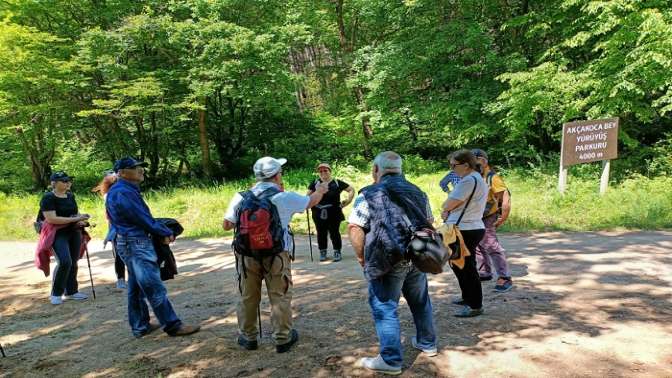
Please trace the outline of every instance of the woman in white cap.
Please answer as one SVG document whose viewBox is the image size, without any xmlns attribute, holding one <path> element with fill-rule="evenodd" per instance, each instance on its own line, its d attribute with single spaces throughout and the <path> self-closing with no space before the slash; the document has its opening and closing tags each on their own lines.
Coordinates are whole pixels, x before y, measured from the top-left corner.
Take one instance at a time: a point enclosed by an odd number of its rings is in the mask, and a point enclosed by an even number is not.
<svg viewBox="0 0 672 378">
<path fill-rule="evenodd" d="M 318 165 L 316 169 L 320 177 L 308 186 L 308 195 L 312 194 L 315 190 L 317 184 L 321 183 L 328 185 L 328 191 L 317 205 L 312 208 L 312 216 L 317 232 L 318 245 L 320 252 L 320 261 L 327 261 L 328 236 L 330 237 L 334 251 L 334 262 L 342 260 L 341 248 L 342 250 L 342 241 L 340 233 L 340 224 L 345 218 L 342 209 L 351 203 L 355 194 L 354 188 L 344 181 L 333 178 L 331 166 L 323 162 Z M 341 194 L 344 190 L 348 193 L 348 198 L 341 202 Z"/>
</svg>

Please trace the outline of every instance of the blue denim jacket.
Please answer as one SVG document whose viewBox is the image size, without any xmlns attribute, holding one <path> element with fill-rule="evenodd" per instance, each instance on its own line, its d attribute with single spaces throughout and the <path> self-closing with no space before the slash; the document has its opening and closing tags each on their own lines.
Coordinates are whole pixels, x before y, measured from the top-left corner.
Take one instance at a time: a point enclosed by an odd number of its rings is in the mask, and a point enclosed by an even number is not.
<svg viewBox="0 0 672 378">
<path fill-rule="evenodd" d="M 164 225 L 153 218 L 148 207 L 142 198 L 139 186 L 120 178 L 111 188 L 107 195 L 106 204 L 106 208 L 109 215 L 111 224 L 119 235 L 128 236 L 146 236 L 149 234 L 161 236 L 172 236 L 172 231 Z"/>
</svg>

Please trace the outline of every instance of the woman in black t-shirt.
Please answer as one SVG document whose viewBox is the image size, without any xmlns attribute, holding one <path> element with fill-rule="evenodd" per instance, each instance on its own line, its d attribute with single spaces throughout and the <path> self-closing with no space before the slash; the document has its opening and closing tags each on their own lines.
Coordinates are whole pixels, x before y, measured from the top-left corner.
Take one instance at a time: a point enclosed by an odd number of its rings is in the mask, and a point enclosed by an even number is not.
<svg viewBox="0 0 672 378">
<path fill-rule="evenodd" d="M 57 264 L 53 274 L 53 280 L 50 300 L 52 304 L 57 305 L 62 303 L 63 294 L 69 299 L 82 300 L 87 299 L 87 295 L 78 292 L 77 273 L 77 263 L 80 254 L 81 240 L 81 228 L 89 217 L 87 214 L 80 214 L 74 195 L 70 193 L 71 179 L 65 172 L 55 172 L 51 177 L 52 191 L 45 193 L 40 202 L 40 219 L 52 224 L 66 226 L 56 231 L 53 248 Z"/>
<path fill-rule="evenodd" d="M 348 183 L 338 180 L 332 178 L 330 165 L 326 163 L 322 163 L 317 166 L 317 171 L 320 177 L 309 185 L 308 190 L 308 195 L 312 194 L 315 190 L 317 183 L 328 183 L 328 192 L 323 197 L 319 204 L 312 208 L 312 215 L 315 225 L 317 233 L 318 245 L 320 252 L 320 261 L 326 261 L 327 257 L 327 237 L 330 236 L 334 252 L 334 262 L 342 260 L 341 250 L 342 246 L 342 241 L 339 228 L 341 222 L 345 219 L 342 208 L 351 203 L 354 197 L 355 191 Z M 348 192 L 348 199 L 342 202 L 340 198 L 343 191 Z"/>
</svg>

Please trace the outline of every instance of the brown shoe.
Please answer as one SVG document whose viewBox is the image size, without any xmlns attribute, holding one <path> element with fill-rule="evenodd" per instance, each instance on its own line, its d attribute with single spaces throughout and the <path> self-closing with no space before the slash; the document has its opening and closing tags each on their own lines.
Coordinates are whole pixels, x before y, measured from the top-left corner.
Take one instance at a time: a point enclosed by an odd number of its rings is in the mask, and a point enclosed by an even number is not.
<svg viewBox="0 0 672 378">
<path fill-rule="evenodd" d="M 193 334 L 199 331 L 200 330 L 200 326 L 198 325 L 194 326 L 190 325 L 182 325 L 178 330 L 169 334 L 169 335 L 174 337 L 179 336 L 184 336 Z"/>
</svg>

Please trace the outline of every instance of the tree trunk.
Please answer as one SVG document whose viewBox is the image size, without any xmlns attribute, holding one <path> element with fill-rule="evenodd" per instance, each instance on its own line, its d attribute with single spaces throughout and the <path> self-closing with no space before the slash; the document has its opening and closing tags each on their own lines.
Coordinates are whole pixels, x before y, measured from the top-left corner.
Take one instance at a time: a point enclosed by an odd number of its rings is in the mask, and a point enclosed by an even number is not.
<svg viewBox="0 0 672 378">
<path fill-rule="evenodd" d="M 373 154 L 371 150 L 370 144 L 370 140 L 372 136 L 373 132 L 369 122 L 369 117 L 366 115 L 361 117 L 361 122 L 363 138 L 363 157 L 366 159 L 373 159 Z M 363 97 L 363 91 L 358 85 L 355 89 L 355 96 L 361 112 L 367 112 L 368 109 Z"/>
<path fill-rule="evenodd" d="M 199 138 L 202 156 L 202 166 L 205 177 L 210 178 L 212 174 L 211 162 L 210 157 L 208 139 L 206 125 L 206 109 L 201 109 L 203 110 L 199 110 Z M 205 98 L 203 101 L 203 105 L 205 108 L 206 104 Z"/>
<path fill-rule="evenodd" d="M 151 144 L 148 147 L 148 153 L 150 162 L 149 173 L 150 179 L 154 180 L 158 177 L 160 160 L 159 151 L 159 144 L 157 132 L 156 113 L 152 112 L 150 116 L 150 137 L 145 139 Z"/>
<path fill-rule="evenodd" d="M 55 155 L 55 150 L 41 139 L 42 132 L 38 132 L 35 136 L 27 136 L 22 129 L 18 128 L 16 130 L 24 150 L 27 154 L 30 161 L 31 175 L 34 190 L 44 190 L 49 184 L 51 172 L 51 163 Z"/>
<path fill-rule="evenodd" d="M 342 56 L 342 62 L 346 62 L 350 65 L 350 59 L 345 59 L 354 51 L 357 34 L 358 21 L 355 17 L 349 40 L 346 31 L 344 19 L 343 0 L 334 0 L 335 4 L 336 18 L 338 28 L 339 40 L 339 44 Z M 363 155 L 365 159 L 372 159 L 373 155 L 371 150 L 370 143 L 372 132 L 368 116 L 362 116 L 361 123 L 363 139 Z M 364 100 L 364 96 L 362 88 L 358 86 L 353 89 L 356 102 L 360 112 L 367 112 L 368 108 Z"/>
</svg>

